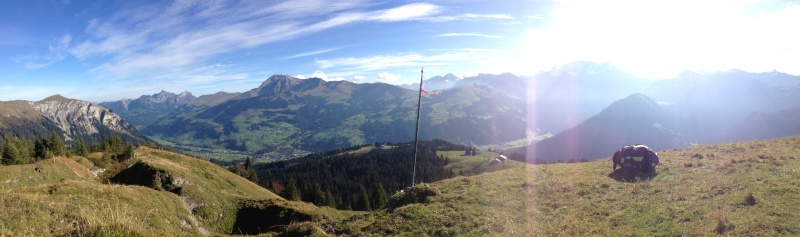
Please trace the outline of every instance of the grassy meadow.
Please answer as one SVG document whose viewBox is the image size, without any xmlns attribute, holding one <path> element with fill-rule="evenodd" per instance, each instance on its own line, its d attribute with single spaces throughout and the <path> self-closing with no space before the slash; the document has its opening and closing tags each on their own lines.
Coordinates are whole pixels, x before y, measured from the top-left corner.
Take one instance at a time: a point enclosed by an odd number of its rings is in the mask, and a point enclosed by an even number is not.
<svg viewBox="0 0 800 237">
<path fill-rule="evenodd" d="M 372 226 L 374 232 L 413 236 L 487 235 L 492 236 L 753 236 L 800 235 L 800 201 L 797 197 L 800 192 L 800 137 L 772 140 L 700 146 L 659 152 L 661 164 L 656 175 L 647 176 L 619 170 L 613 173 L 610 158 L 591 162 L 568 164 L 529 165 L 466 177 L 459 177 L 430 184 L 430 188 L 436 190 L 437 195 L 428 197 L 428 201 L 404 206 L 388 212 Z"/>
</svg>

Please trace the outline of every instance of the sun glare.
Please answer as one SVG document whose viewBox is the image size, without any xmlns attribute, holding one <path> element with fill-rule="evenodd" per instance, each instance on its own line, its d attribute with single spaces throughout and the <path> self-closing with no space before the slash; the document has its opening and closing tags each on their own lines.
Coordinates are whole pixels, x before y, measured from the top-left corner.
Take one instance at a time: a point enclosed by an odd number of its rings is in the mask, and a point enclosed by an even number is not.
<svg viewBox="0 0 800 237">
<path fill-rule="evenodd" d="M 562 1 L 551 16 L 552 24 L 541 29 L 529 29 L 525 37 L 526 45 L 524 50 L 532 63 L 548 68 L 578 59 L 612 63 L 637 75 L 650 78 L 669 78 L 686 69 L 704 71 L 737 68 L 754 71 L 771 71 L 778 65 L 786 64 L 790 55 L 798 53 L 794 42 L 800 39 L 797 32 L 785 27 L 791 22 L 800 22 L 800 7 L 796 5 L 779 5 L 773 6 L 757 1 Z"/>
</svg>

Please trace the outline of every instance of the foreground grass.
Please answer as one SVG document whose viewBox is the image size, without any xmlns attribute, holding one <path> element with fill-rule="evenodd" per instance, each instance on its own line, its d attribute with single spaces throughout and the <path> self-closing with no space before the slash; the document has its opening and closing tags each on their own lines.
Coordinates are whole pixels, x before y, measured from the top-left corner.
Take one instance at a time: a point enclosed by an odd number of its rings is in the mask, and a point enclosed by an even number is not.
<svg viewBox="0 0 800 237">
<path fill-rule="evenodd" d="M 186 224 L 190 215 L 178 198 L 173 194 L 161 192 L 142 187 L 113 185 L 102 185 L 90 176 L 85 158 L 77 157 L 73 159 L 58 157 L 33 164 L 12 166 L 0 166 L 0 213 L 0 236 L 62 236 L 107 235 L 111 236 L 134 235 L 184 235 L 189 236 L 199 234 L 190 224 Z"/>
<path fill-rule="evenodd" d="M 795 236 L 800 234 L 800 202 L 798 185 L 800 181 L 800 137 L 775 140 L 701 146 L 659 152 L 662 164 L 657 175 L 650 177 L 618 171 L 612 174 L 610 159 L 574 164 L 531 165 L 467 177 L 459 177 L 430 184 L 440 194 L 429 198 L 427 202 L 411 204 L 377 214 L 382 216 L 371 225 L 367 232 L 411 236 L 487 235 L 492 236 L 585 236 L 589 235 L 612 236 L 704 236 L 715 235 L 738 236 L 767 236 L 784 235 Z"/>
<path fill-rule="evenodd" d="M 329 233 L 348 235 L 355 233 L 355 229 L 367 222 L 358 219 L 368 213 L 340 211 L 325 207 L 318 207 L 307 203 L 288 201 L 257 185 L 207 161 L 169 152 L 140 147 L 136 152 L 136 156 L 122 172 L 131 172 L 140 184 L 134 185 L 102 184 L 103 178 L 94 177 L 89 171 L 93 164 L 82 157 L 67 158 L 59 157 L 27 165 L 0 166 L 0 236 L 185 236 L 251 234 L 270 236 L 286 233 L 302 236 Z"/>
<path fill-rule="evenodd" d="M 56 158 L 28 165 L 0 166 L 0 236 L 180 236 L 254 234 L 265 236 L 621 236 L 795 236 L 800 235 L 800 198 L 800 137 L 773 140 L 712 145 L 662 151 L 657 175 L 645 176 L 630 172 L 611 171 L 611 161 L 607 159 L 584 163 L 539 165 L 515 164 L 502 170 L 455 178 L 415 187 L 411 192 L 395 194 L 390 208 L 370 213 L 334 210 L 305 203 L 288 201 L 211 163 L 179 154 L 139 147 L 132 164 L 139 163 L 161 175 L 152 176 L 152 186 L 104 185 L 86 171 L 92 165 L 83 158 Z M 481 167 L 491 154 L 486 152 L 487 157 L 452 157 L 452 167 L 466 170 Z M 165 185 L 164 180 L 181 180 L 179 192 L 175 181 Z"/>
</svg>

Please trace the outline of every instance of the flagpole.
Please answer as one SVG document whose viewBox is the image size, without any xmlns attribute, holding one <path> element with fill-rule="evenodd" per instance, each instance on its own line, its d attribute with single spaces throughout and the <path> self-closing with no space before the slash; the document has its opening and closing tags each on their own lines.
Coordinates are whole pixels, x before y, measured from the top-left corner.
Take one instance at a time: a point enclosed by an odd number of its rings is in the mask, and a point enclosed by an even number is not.
<svg viewBox="0 0 800 237">
<path fill-rule="evenodd" d="M 418 107 L 417 109 L 416 128 L 414 146 L 414 164 L 412 174 L 412 178 L 411 187 L 413 187 L 415 183 L 416 164 L 417 158 L 417 153 L 419 126 L 420 117 L 421 99 L 422 87 L 422 83 L 424 72 L 424 67 L 423 67 L 420 72 L 420 81 L 418 95 Z"/>
</svg>

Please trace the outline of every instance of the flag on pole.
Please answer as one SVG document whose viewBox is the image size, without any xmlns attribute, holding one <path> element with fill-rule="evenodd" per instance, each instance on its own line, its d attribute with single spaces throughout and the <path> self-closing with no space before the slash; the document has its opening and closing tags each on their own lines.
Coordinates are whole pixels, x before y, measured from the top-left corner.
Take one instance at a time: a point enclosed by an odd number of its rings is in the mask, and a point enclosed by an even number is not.
<svg viewBox="0 0 800 237">
<path fill-rule="evenodd" d="M 439 92 L 438 91 L 436 92 L 429 92 L 426 90 L 421 86 L 420 87 L 420 92 L 424 93 L 430 96 L 437 96 Z"/>
</svg>

